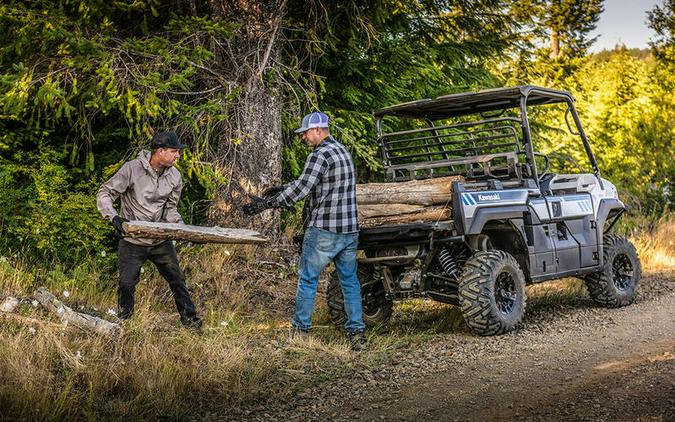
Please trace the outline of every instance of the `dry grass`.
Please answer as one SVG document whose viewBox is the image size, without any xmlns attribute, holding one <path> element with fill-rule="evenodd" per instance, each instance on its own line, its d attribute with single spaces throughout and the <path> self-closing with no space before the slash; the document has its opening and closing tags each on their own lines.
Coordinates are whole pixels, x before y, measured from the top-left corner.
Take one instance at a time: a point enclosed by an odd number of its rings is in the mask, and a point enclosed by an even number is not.
<svg viewBox="0 0 675 422">
<path fill-rule="evenodd" d="M 31 305 L 30 296 L 35 287 L 46 284 L 68 306 L 114 320 L 106 311 L 115 308 L 115 273 L 89 269 L 87 279 L 82 271 L 66 276 L 53 269 L 34 271 L 28 264 L 0 262 L 0 292 L 24 298 L 17 314 L 0 315 L 0 419 L 50 419 L 54 420 L 117 419 L 127 415 L 145 419 L 161 417 L 180 418 L 212 412 L 225 414 L 233 405 L 289 395 L 320 380 L 330 379 L 358 365 L 381 360 L 392 348 L 392 342 L 375 340 L 370 351 L 358 356 L 351 352 L 341 330 L 328 325 L 324 305 L 318 306 L 316 322 L 319 326 L 309 342 L 303 343 L 287 338 L 296 282 L 295 264 L 285 258 L 286 251 L 267 252 L 251 246 L 232 248 L 208 246 L 183 251 L 181 261 L 186 266 L 190 288 L 205 320 L 205 333 L 200 337 L 181 327 L 168 286 L 150 265 L 146 266 L 138 286 L 136 311 L 133 319 L 125 323 L 123 337 L 113 341 L 61 325 L 56 319 Z"/>
<path fill-rule="evenodd" d="M 268 398 L 287 397 L 304 388 L 362 366 L 378 365 L 400 349 L 407 349 L 437 334 L 467 331 L 458 308 L 426 300 L 404 302 L 396 305 L 393 319 L 388 325 L 369 330 L 371 346 L 367 352 L 356 355 L 351 352 L 341 330 L 330 325 L 322 296 L 318 296 L 313 337 L 307 342 L 288 339 L 287 334 L 293 309 L 296 280 L 296 258 L 290 247 L 275 250 L 250 246 L 232 247 L 209 245 L 181 252 L 181 262 L 185 266 L 191 291 L 206 323 L 205 334 L 199 337 L 180 327 L 168 286 L 150 265 L 146 266 L 137 291 L 137 311 L 133 319 L 125 324 L 123 337 L 112 341 L 63 326 L 51 316 L 23 301 L 18 314 L 0 315 L 0 419 L 34 419 L 73 420 L 118 419 L 129 415 L 144 419 L 193 417 L 206 414 L 226 414 L 231 407 Z M 48 270 L 35 268 L 25 263 L 0 259 L 0 292 L 27 298 L 38 285 L 45 285 L 72 307 L 108 318 L 107 310 L 115 307 L 116 276 L 112 268 L 97 268 L 88 264 L 65 274 L 55 267 Z M 569 307 L 586 300 L 583 283 L 575 278 L 528 287 L 528 314 L 544 314 L 557 307 Z M 674 266 L 675 222 L 664 219 L 653 231 L 633 236 L 646 270 L 657 271 Z"/>
<path fill-rule="evenodd" d="M 664 217 L 650 230 L 639 232 L 631 238 L 638 251 L 643 267 L 649 271 L 658 271 L 675 269 L 675 217 L 669 215 Z"/>
</svg>

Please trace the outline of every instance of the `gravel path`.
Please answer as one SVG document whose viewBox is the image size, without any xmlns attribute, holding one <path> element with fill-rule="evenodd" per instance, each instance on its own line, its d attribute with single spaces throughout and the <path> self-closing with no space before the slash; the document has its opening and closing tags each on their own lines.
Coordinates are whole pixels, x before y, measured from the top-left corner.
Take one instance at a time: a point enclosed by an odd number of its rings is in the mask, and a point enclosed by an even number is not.
<svg viewBox="0 0 675 422">
<path fill-rule="evenodd" d="M 635 303 L 627 308 L 607 309 L 596 307 L 587 298 L 562 305 L 553 310 L 537 310 L 535 296 L 533 313 L 526 315 L 524 326 L 515 332 L 496 337 L 478 337 L 467 331 L 440 335 L 417 350 L 397 355 L 392 363 L 374 369 L 364 370 L 303 392 L 285 403 L 267 403 L 237 415 L 229 415 L 227 419 L 263 421 L 328 420 L 340 421 L 532 420 L 608 420 L 675 421 L 675 272 L 666 274 L 645 274 Z"/>
</svg>

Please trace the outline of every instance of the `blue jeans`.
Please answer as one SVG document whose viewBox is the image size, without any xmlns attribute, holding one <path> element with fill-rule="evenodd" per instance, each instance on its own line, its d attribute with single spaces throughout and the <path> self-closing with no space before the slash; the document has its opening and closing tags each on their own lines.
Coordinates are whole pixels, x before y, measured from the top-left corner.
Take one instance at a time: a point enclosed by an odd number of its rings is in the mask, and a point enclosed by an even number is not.
<svg viewBox="0 0 675 422">
<path fill-rule="evenodd" d="M 315 227 L 309 227 L 305 233 L 303 243 L 299 266 L 299 279 L 296 297 L 296 312 L 291 326 L 304 330 L 310 329 L 315 297 L 320 273 L 332 259 L 335 264 L 336 270 L 340 281 L 344 297 L 344 303 L 347 319 L 345 326 L 347 332 L 353 332 L 364 331 L 365 327 L 362 317 L 362 306 L 360 285 L 357 275 L 357 269 L 356 256 L 358 240 L 358 233 L 335 233 Z"/>
</svg>

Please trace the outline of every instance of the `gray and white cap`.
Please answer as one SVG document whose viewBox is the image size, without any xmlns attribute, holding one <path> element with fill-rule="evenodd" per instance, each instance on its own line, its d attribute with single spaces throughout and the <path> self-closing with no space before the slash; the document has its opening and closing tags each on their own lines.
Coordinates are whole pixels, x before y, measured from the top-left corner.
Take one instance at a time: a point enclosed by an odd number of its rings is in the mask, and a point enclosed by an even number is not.
<svg viewBox="0 0 675 422">
<path fill-rule="evenodd" d="M 297 133 L 303 133 L 309 129 L 314 128 L 328 128 L 328 122 L 329 120 L 327 115 L 321 112 L 312 112 L 312 113 L 305 115 L 302 121 L 302 126 L 294 131 Z"/>
</svg>

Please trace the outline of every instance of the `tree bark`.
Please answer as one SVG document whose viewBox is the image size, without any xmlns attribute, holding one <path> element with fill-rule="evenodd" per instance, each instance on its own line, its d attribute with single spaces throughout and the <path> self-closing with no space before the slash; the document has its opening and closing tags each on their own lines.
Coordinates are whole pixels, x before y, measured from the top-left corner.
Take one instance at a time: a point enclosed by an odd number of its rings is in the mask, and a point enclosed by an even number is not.
<svg viewBox="0 0 675 422">
<path fill-rule="evenodd" d="M 221 135 L 214 162 L 217 168 L 227 179 L 227 183 L 217 188 L 208 214 L 211 221 L 220 225 L 235 227 L 250 227 L 253 223 L 257 229 L 266 232 L 278 224 L 278 213 L 267 213 L 253 218 L 242 215 L 241 206 L 250 201 L 248 194 L 258 195 L 266 188 L 280 183 L 282 166 L 281 159 L 282 140 L 281 125 L 281 95 L 276 66 L 280 52 L 278 38 L 285 6 L 285 0 L 254 1 L 250 0 L 210 0 L 213 14 L 238 21 L 240 27 L 234 40 L 230 40 L 228 52 L 223 58 L 223 67 L 232 67 L 232 76 L 241 92 L 228 125 L 228 130 Z"/>
</svg>

